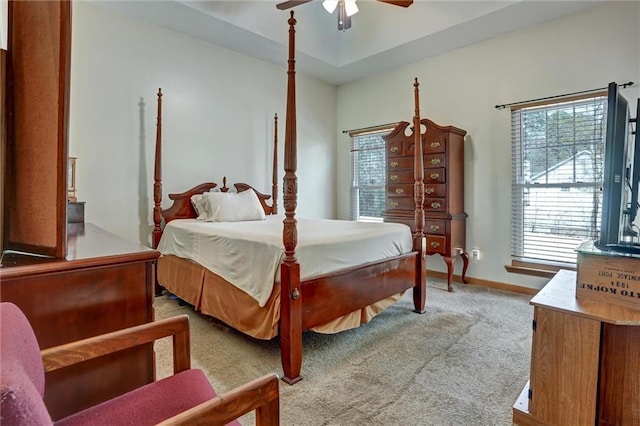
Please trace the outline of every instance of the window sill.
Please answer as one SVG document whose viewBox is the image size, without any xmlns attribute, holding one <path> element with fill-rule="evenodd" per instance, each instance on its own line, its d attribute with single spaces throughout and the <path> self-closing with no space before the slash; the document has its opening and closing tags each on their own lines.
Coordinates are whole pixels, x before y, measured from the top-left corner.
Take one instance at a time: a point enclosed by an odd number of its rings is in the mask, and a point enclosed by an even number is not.
<svg viewBox="0 0 640 426">
<path fill-rule="evenodd" d="M 570 264 L 556 264 L 517 260 L 513 260 L 511 265 L 505 265 L 505 268 L 508 272 L 545 278 L 551 278 L 561 269 L 571 270 L 575 271 L 577 266 Z"/>
</svg>

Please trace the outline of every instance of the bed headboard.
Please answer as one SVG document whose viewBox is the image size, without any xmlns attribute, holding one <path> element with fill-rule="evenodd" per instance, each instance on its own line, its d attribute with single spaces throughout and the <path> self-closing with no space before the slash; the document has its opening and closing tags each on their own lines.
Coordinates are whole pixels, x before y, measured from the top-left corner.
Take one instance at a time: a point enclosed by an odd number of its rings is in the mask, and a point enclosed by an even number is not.
<svg viewBox="0 0 640 426">
<path fill-rule="evenodd" d="M 156 137 L 154 172 L 154 196 L 152 244 L 156 249 L 162 235 L 163 225 L 175 219 L 189 219 L 198 217 L 190 200 L 193 195 L 205 193 L 218 187 L 218 183 L 210 182 L 202 183 L 181 193 L 167 194 L 172 203 L 168 209 L 162 209 L 162 175 L 161 171 L 162 161 L 162 102 L 163 94 L 160 88 L 157 94 L 157 114 Z M 274 117 L 274 150 L 273 161 L 272 194 L 268 195 L 260 192 L 250 185 L 245 183 L 237 183 L 233 185 L 238 193 L 250 189 L 255 192 L 266 215 L 278 214 L 277 195 L 278 190 L 277 179 L 277 113 Z M 228 192 L 226 177 L 223 177 L 223 185 L 218 189 L 222 192 Z"/>
</svg>

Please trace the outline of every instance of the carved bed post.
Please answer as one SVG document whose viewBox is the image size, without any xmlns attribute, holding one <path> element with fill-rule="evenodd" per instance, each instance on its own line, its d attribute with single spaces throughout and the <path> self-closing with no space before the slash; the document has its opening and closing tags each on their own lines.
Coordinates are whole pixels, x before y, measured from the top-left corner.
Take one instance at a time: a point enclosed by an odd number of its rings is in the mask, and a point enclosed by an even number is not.
<svg viewBox="0 0 640 426">
<path fill-rule="evenodd" d="M 154 249 L 158 246 L 162 232 L 161 226 L 162 218 L 162 211 L 161 207 L 162 195 L 162 174 L 161 170 L 162 140 L 161 134 L 162 120 L 162 93 L 160 87 L 157 94 L 157 122 L 156 137 L 155 154 L 154 177 L 154 201 L 153 216 L 154 226 L 152 236 L 152 245 Z"/>
<path fill-rule="evenodd" d="M 414 235 L 414 250 L 418 252 L 416 267 L 416 279 L 413 294 L 415 312 L 421 313 L 425 313 L 426 295 L 426 253 L 424 230 L 424 212 L 423 208 L 424 200 L 424 175 L 423 152 L 420 117 L 419 100 L 419 84 L 416 76 L 414 84 L 414 93 L 415 113 L 413 118 L 414 134 L 414 177 L 415 221 L 416 231 Z"/>
<path fill-rule="evenodd" d="M 300 266 L 295 256 L 295 250 L 297 243 L 297 232 L 295 214 L 297 199 L 297 178 L 295 173 L 297 165 L 297 155 L 295 73 L 295 23 L 293 10 L 288 21 L 289 27 L 289 48 L 287 93 L 285 137 L 283 201 L 285 212 L 285 218 L 283 222 L 283 240 L 285 251 L 285 257 L 281 266 L 281 294 L 280 298 L 281 308 L 280 334 L 281 344 L 281 356 L 284 372 L 283 380 L 290 385 L 302 380 L 300 374 L 302 363 L 302 325 L 300 277 Z"/>
<path fill-rule="evenodd" d="M 272 214 L 277 214 L 278 212 L 277 202 L 278 190 L 277 180 L 278 178 L 278 169 L 277 167 L 278 163 L 277 159 L 278 149 L 278 118 L 277 113 L 274 116 L 274 146 L 272 180 Z"/>
</svg>

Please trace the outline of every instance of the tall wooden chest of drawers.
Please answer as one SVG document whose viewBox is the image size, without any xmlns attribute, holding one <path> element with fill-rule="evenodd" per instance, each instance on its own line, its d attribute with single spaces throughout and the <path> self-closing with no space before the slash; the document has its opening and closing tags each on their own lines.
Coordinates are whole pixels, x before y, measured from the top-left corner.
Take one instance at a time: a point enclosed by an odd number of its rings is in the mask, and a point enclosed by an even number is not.
<svg viewBox="0 0 640 426">
<path fill-rule="evenodd" d="M 425 193 L 424 197 L 425 231 L 427 242 L 427 255 L 440 254 L 447 265 L 448 290 L 452 291 L 451 282 L 455 264 L 455 257 L 459 254 L 463 261 L 462 279 L 466 284 L 466 273 L 469 259 L 465 247 L 466 234 L 465 225 L 467 215 L 464 211 L 464 137 L 467 131 L 451 126 L 440 126 L 428 119 L 422 119 L 421 124 L 427 130 L 422 133 Z M 413 133 L 407 136 L 408 122 L 401 122 L 385 137 L 386 151 L 387 186 L 386 209 L 383 216 L 385 221 L 405 223 L 415 232 L 414 169 L 414 157 L 415 145 Z"/>
</svg>

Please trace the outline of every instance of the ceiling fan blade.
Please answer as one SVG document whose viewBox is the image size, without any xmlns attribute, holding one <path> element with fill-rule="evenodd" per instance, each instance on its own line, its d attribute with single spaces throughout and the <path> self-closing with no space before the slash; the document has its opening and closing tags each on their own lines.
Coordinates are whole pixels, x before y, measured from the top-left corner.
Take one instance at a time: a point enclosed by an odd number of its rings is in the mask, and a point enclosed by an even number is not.
<svg viewBox="0 0 640 426">
<path fill-rule="evenodd" d="M 412 3 L 413 5 L 413 0 L 377 0 L 380 2 L 387 3 L 393 5 L 404 7 L 409 7 Z"/>
<path fill-rule="evenodd" d="M 299 5 L 313 1 L 314 0 L 288 0 L 290 1 L 286 1 L 276 4 L 277 9 L 282 10 L 284 10 L 292 8 Z"/>
</svg>

